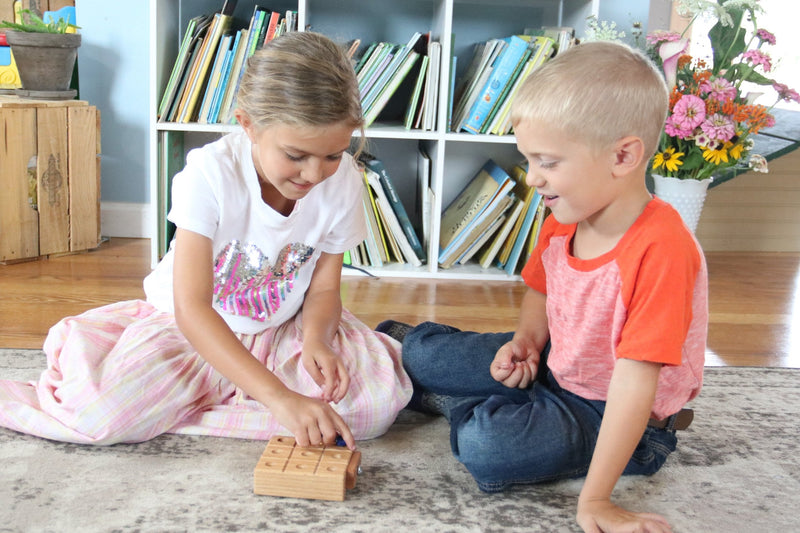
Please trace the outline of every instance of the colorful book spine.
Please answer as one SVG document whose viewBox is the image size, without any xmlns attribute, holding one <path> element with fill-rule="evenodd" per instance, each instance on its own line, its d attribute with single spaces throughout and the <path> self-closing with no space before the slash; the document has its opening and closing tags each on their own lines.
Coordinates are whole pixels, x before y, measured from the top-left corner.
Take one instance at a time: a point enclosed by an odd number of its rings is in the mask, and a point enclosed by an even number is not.
<svg viewBox="0 0 800 533">
<path fill-rule="evenodd" d="M 478 134 L 504 88 L 508 84 L 512 74 L 516 69 L 528 48 L 529 41 L 522 37 L 516 35 L 503 39 L 508 43 L 503 51 L 497 58 L 488 79 L 479 93 L 478 97 L 468 113 L 467 119 L 463 126 L 466 131 L 474 134 Z"/>
</svg>

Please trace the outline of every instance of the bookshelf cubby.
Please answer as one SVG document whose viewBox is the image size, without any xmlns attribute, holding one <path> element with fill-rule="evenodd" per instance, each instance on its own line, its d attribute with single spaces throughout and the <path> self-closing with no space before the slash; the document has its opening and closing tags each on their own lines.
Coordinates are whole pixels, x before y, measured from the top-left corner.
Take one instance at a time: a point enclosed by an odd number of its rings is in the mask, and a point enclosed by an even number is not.
<svg viewBox="0 0 800 533">
<path fill-rule="evenodd" d="M 458 78 L 469 62 L 474 44 L 493 38 L 522 33 L 524 29 L 547 26 L 572 26 L 579 34 L 588 15 L 598 15 L 599 0 L 410 0 L 399 2 L 392 0 L 239 0 L 234 13 L 235 24 L 246 25 L 256 3 L 266 8 L 280 11 L 297 10 L 299 28 L 320 32 L 343 44 L 354 39 L 361 39 L 362 49 L 373 40 L 405 43 L 415 31 L 427 32 L 442 45 L 437 122 L 433 131 L 407 130 L 402 126 L 402 111 L 393 113 L 391 104 L 366 133 L 369 152 L 383 160 L 407 209 L 412 213 L 415 207 L 417 151 L 422 145 L 432 160 L 431 187 L 435 195 L 430 223 L 431 233 L 427 254 L 430 260 L 418 268 L 404 263 L 366 269 L 375 275 L 397 277 L 503 280 L 514 279 L 498 268 L 481 269 L 477 264 L 458 265 L 442 270 L 437 265 L 440 213 L 490 157 L 508 169 L 521 160 L 513 136 L 481 135 L 448 132 L 447 113 L 451 74 Z M 185 152 L 236 129 L 236 125 L 157 122 L 157 108 L 171 71 L 188 21 L 194 16 L 220 11 L 224 0 L 150 0 L 151 32 L 150 47 L 150 137 L 151 257 L 154 265 L 164 253 L 167 239 L 164 221 L 168 207 L 169 180 L 180 169 Z M 458 59 L 455 73 L 451 73 L 450 59 L 454 54 Z"/>
</svg>

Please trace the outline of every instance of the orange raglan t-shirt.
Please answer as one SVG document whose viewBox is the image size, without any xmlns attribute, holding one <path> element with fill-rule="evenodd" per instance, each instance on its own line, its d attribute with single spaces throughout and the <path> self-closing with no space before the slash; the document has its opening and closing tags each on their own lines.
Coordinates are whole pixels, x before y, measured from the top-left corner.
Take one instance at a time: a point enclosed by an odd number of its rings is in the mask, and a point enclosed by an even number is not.
<svg viewBox="0 0 800 533">
<path fill-rule="evenodd" d="M 547 364 L 562 387 L 586 399 L 605 401 L 616 358 L 621 358 L 662 363 L 652 416 L 661 419 L 676 412 L 699 393 L 701 387 L 707 332 L 708 313 L 706 264 L 699 245 L 673 208 L 655 197 L 618 243 L 614 249 L 596 259 L 582 260 L 571 255 L 571 243 L 577 225 L 561 225 L 551 216 L 546 219 L 537 245 L 522 272 L 523 279 L 529 287 L 547 295 L 546 306 L 551 344 Z"/>
</svg>

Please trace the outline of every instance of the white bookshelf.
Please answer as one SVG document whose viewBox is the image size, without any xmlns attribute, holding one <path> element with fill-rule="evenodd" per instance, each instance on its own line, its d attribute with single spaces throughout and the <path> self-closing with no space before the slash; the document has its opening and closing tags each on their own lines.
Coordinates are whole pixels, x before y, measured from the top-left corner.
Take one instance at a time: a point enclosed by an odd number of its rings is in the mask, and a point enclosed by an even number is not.
<svg viewBox="0 0 800 533">
<path fill-rule="evenodd" d="M 431 38 L 443 44 L 437 125 L 435 131 L 405 130 L 399 121 L 376 122 L 366 131 L 369 151 L 383 160 L 407 209 L 413 212 L 416 190 L 416 154 L 420 144 L 426 148 L 432 160 L 431 186 L 435 194 L 428 263 L 419 267 L 396 265 L 366 269 L 379 276 L 396 277 L 501 280 L 515 279 L 496 268 L 482 269 L 476 264 L 439 269 L 436 262 L 441 212 L 490 157 L 506 169 L 521 160 L 513 136 L 476 135 L 448 132 L 446 116 L 450 86 L 450 56 L 457 56 L 457 77 L 469 61 L 474 43 L 522 32 L 525 28 L 546 25 L 572 26 L 580 33 L 588 15 L 598 15 L 599 0 L 382 0 L 239 0 L 234 15 L 243 25 L 248 21 L 255 2 L 269 10 L 298 10 L 298 27 L 320 32 L 341 43 L 358 37 L 364 46 L 374 41 L 406 42 L 415 31 L 431 33 Z M 174 62 L 187 21 L 194 16 L 220 10 L 224 0 L 150 0 L 151 33 L 150 52 L 150 141 L 151 247 L 153 265 L 159 260 L 160 223 L 166 212 L 165 186 L 168 179 L 160 164 L 159 141 L 169 132 L 183 133 L 186 152 L 238 127 L 231 125 L 158 123 L 156 110 Z"/>
</svg>

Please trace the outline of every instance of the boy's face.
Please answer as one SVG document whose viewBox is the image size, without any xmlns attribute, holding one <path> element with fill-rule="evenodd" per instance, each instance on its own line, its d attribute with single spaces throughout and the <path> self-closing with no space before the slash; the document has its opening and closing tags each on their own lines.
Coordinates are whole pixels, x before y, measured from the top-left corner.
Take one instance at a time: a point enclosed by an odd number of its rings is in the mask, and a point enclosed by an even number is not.
<svg viewBox="0 0 800 533">
<path fill-rule="evenodd" d="M 518 149 L 527 159 L 529 166 L 526 182 L 542 195 L 544 204 L 551 210 L 554 217 L 562 224 L 578 223 L 591 218 L 614 200 L 614 188 L 610 187 L 611 167 L 614 158 L 612 150 L 598 151 L 547 124 L 530 120 L 524 120 L 515 126 L 515 133 Z"/>
</svg>

